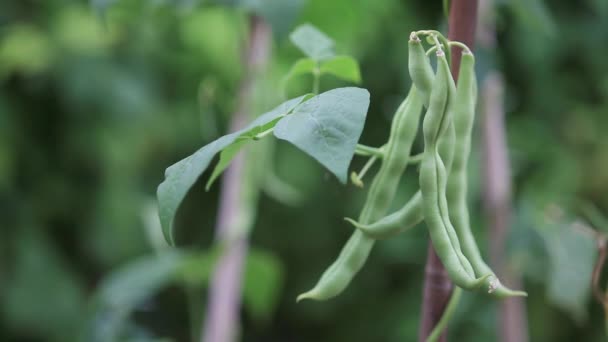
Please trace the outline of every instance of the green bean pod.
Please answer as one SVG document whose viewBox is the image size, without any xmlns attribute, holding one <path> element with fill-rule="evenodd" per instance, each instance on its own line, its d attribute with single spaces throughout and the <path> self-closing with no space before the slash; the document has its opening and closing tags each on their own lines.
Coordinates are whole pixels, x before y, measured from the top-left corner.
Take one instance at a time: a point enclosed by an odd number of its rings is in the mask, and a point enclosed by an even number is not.
<svg viewBox="0 0 608 342">
<path fill-rule="evenodd" d="M 428 107 L 430 95 L 434 77 L 434 73 L 421 41 L 415 32 L 411 32 L 408 44 L 408 70 L 412 81 L 422 95 L 425 107 Z"/>
<path fill-rule="evenodd" d="M 398 183 L 408 163 L 411 147 L 418 127 L 423 105 L 423 98 L 416 87 L 412 86 L 406 99 L 396 112 L 386 149 L 386 154 L 382 161 L 382 164 L 372 183 L 359 219 L 363 223 L 373 222 L 384 216 L 388 210 L 396 191 Z M 341 293 L 364 264 L 374 244 L 374 239 L 357 230 L 352 235 L 333 264 L 325 271 L 313 289 L 298 296 L 297 300 L 307 299 L 323 300 L 331 298 Z"/>
<path fill-rule="evenodd" d="M 413 227 L 423 220 L 422 198 L 419 190 L 401 209 L 373 223 L 367 224 L 363 224 L 355 221 L 349 218 L 344 219 L 374 239 L 384 239 L 395 236 Z M 434 76 L 430 62 L 423 48 L 420 40 L 413 31 L 408 44 L 409 50 L 409 58 L 408 67 L 413 83 L 420 91 L 424 97 L 425 106 L 428 107 L 430 94 Z M 451 112 L 447 115 L 450 120 L 448 128 L 443 136 L 439 138 L 439 154 L 444 161 L 449 174 L 454 154 L 454 144 L 455 134 L 454 127 L 451 121 Z M 449 78 L 449 89 L 448 108 L 451 111 L 453 107 L 451 99 L 455 98 L 456 88 L 453 79 Z M 452 233 L 451 238 L 456 241 L 459 239 Z M 472 268 L 468 270 L 472 274 Z"/>
<path fill-rule="evenodd" d="M 450 72 L 448 79 L 448 101 L 445 114 L 442 128 L 442 132 L 438 139 L 438 153 L 440 158 L 443 162 L 448 176 L 451 173 L 452 165 L 455 155 L 455 141 L 456 137 L 453 119 L 456 99 L 456 86 Z M 471 276 L 475 276 L 474 270 L 470 262 L 461 249 L 459 238 L 455 229 L 453 229 L 451 224 L 446 223 L 447 231 L 452 243 L 456 248 L 457 254 L 461 260 L 465 269 Z M 441 201 L 440 205 L 441 214 L 445 222 L 449 222 L 449 207 L 447 201 Z"/>
<path fill-rule="evenodd" d="M 470 228 L 470 221 L 467 203 L 467 166 L 471 148 L 471 141 L 475 112 L 475 105 L 477 97 L 477 87 L 474 67 L 475 59 L 471 52 L 463 51 L 460 67 L 458 84 L 456 90 L 456 97 L 453 120 L 456 136 L 454 147 L 456 151 L 451 172 L 449 176 L 446 194 L 450 209 L 449 216 L 460 240 L 463 253 L 470 261 L 477 276 L 488 274 L 496 275 L 484 261 L 482 257 Z M 496 297 L 525 296 L 525 292 L 511 290 L 501 285 L 497 278 L 491 295 Z"/>
<path fill-rule="evenodd" d="M 422 198 L 419 190 L 401 209 L 371 224 L 362 224 L 350 218 L 345 218 L 346 221 L 350 223 L 355 227 L 363 232 L 368 236 L 377 240 L 393 237 L 415 226 L 419 223 L 423 221 L 424 217 L 422 210 Z"/>
<path fill-rule="evenodd" d="M 449 90 L 449 80 L 451 76 L 445 55 L 442 50 L 437 50 L 438 67 L 429 103 L 429 107 L 423 122 L 423 131 L 425 148 L 420 171 L 420 185 L 423 203 L 423 211 L 433 245 L 452 281 L 458 286 L 468 290 L 476 289 L 492 281 L 493 276 L 489 274 L 476 278 L 468 272 L 465 261 L 459 256 L 460 248 L 450 237 L 448 230 L 453 229 L 445 211 L 447 204 L 445 194 L 447 183 L 447 174 L 445 166 L 438 152 L 438 140 L 440 136 L 450 126 L 446 124 L 446 118 Z"/>
</svg>

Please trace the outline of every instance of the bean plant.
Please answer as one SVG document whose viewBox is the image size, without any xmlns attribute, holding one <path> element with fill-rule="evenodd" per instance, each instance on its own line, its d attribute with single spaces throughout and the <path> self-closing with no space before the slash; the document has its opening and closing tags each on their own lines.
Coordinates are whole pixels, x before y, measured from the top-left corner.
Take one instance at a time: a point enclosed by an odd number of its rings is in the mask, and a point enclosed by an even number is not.
<svg viewBox="0 0 608 342">
<path fill-rule="evenodd" d="M 158 187 L 159 216 L 165 238 L 171 244 L 176 244 L 174 221 L 179 206 L 218 153 L 219 157 L 207 186 L 226 168 L 241 148 L 272 136 L 289 142 L 319 162 L 344 185 L 349 180 L 348 169 L 354 155 L 369 159 L 360 172 L 351 172 L 350 183 L 365 189 L 364 179 L 374 163 L 379 162 L 380 166 L 369 185 L 365 202 L 357 219 L 345 218 L 355 229 L 335 261 L 327 268 L 313 288 L 300 294 L 296 300 L 328 300 L 344 291 L 364 265 L 376 241 L 396 236 L 423 222 L 428 230 L 431 241 L 451 280 L 456 286 L 445 314 L 429 340 L 437 339 L 464 290 L 495 298 L 526 296 L 525 292 L 512 290 L 503 285 L 497 276 L 484 261 L 472 233 L 467 204 L 467 170 L 477 98 L 477 87 L 474 55 L 466 45 L 446 39 L 439 31 L 421 30 L 410 33 L 408 45 L 409 53 L 407 65 L 412 82 L 411 88 L 395 112 L 387 142 L 378 148 L 358 143 L 363 129 L 370 100 L 370 93 L 363 88 L 353 87 L 338 88 L 319 93 L 320 76 L 327 72 L 346 79 L 358 80 L 358 68 L 352 58 L 335 56 L 332 42 L 312 26 L 306 25 L 292 33 L 292 40 L 308 57 L 297 62 L 285 78 L 285 86 L 292 77 L 307 73 L 313 74 L 312 92 L 288 100 L 256 118 L 245 128 L 221 137 L 168 168 L 165 173 L 165 179 Z M 419 168 L 419 191 L 395 212 L 389 212 L 394 199 L 397 186 L 407 167 L 417 164 Z M 455 45 L 462 54 L 458 84 L 452 77 L 450 70 L 450 51 Z M 418 134 L 422 135 L 425 150 L 419 155 L 411 155 L 412 146 Z M 433 70 L 432 59 L 437 66 Z"/>
</svg>

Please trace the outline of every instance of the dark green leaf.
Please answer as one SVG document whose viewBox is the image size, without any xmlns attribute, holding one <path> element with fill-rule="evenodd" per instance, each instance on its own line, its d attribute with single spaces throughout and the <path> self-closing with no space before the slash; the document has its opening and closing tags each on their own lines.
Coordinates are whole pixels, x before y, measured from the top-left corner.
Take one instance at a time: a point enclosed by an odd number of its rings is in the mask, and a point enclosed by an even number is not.
<svg viewBox="0 0 608 342">
<path fill-rule="evenodd" d="M 556 25 L 552 16 L 544 1 L 542 0 L 513 0 L 508 2 L 511 9 L 515 13 L 515 18 L 532 31 L 544 34 L 551 37 L 555 36 L 557 30 Z"/>
<path fill-rule="evenodd" d="M 354 153 L 355 148 L 362 132 L 369 104 L 369 92 L 365 89 L 353 87 L 345 87 L 331 90 L 314 97 L 298 106 L 292 114 L 281 119 L 275 127 L 274 134 L 279 139 L 287 140 L 317 160 L 336 176 L 342 183 L 346 183 L 347 177 L 347 170 Z"/>
<path fill-rule="evenodd" d="M 32 336 L 42 336 L 51 341 L 60 341 L 75 340 L 77 330 L 83 322 L 81 315 L 85 307 L 85 295 L 84 283 L 73 270 L 70 262 L 64 258 L 64 251 L 43 233 L 43 229 L 35 229 L 22 227 L 22 231 L 17 231 L 12 235 L 11 246 L 15 252 L 14 258 L 10 260 L 11 268 L 4 268 L 3 272 L 11 271 L 11 273 L 3 273 L 0 312 L 4 324 L 16 330 L 26 331 Z"/>
<path fill-rule="evenodd" d="M 296 28 L 290 36 L 291 41 L 306 55 L 317 61 L 327 59 L 334 56 L 333 48 L 334 44 L 333 40 L 310 24 L 305 24 Z"/>
<path fill-rule="evenodd" d="M 220 257 L 223 250 L 222 246 L 216 245 L 209 250 L 190 255 L 184 258 L 179 270 L 179 276 L 181 281 L 190 286 L 204 286 L 208 283 L 218 259 Z"/>
<path fill-rule="evenodd" d="M 322 74 L 331 74 L 341 79 L 355 83 L 361 83 L 361 77 L 358 63 L 355 59 L 349 56 L 337 56 L 325 61 L 321 65 L 320 70 Z"/>
<path fill-rule="evenodd" d="M 219 152 L 230 145 L 243 135 L 251 137 L 255 135 L 251 131 L 258 132 L 270 128 L 269 124 L 276 123 L 276 119 L 291 112 L 306 96 L 302 96 L 297 98 L 289 100 L 280 105 L 271 111 L 264 114 L 257 118 L 249 125 L 243 129 L 233 133 L 224 136 L 203 147 L 190 156 L 174 164 L 166 169 L 165 174 L 165 179 L 159 186 L 157 190 L 157 194 L 159 205 L 159 215 L 164 235 L 169 243 L 173 245 L 173 222 L 178 208 L 185 197 L 189 190 L 200 176 L 207 168 L 213 157 Z"/>
<path fill-rule="evenodd" d="M 247 258 L 243 291 L 243 298 L 246 309 L 250 311 L 251 315 L 257 318 L 264 319 L 268 319 L 276 307 L 279 298 L 283 280 L 283 270 L 281 262 L 276 256 L 260 250 L 252 249 Z"/>
</svg>

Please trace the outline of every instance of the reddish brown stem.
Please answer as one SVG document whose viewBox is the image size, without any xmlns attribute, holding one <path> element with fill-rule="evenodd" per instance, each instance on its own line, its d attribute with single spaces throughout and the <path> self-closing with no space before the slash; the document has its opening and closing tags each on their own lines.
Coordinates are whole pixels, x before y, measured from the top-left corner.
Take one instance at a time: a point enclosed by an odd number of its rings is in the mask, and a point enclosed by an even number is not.
<svg viewBox="0 0 608 342">
<path fill-rule="evenodd" d="M 446 272 L 439 258 L 436 254 L 431 243 L 429 243 L 426 266 L 423 292 L 422 315 L 419 337 L 419 341 L 425 341 L 441 317 L 450 297 L 452 285 Z M 449 19 L 449 28 L 448 39 L 462 42 L 472 49 L 474 44 L 475 31 L 477 20 L 477 0 L 452 0 Z M 452 74 L 455 80 L 457 80 L 461 54 L 461 49 L 457 47 L 452 47 Z M 447 341 L 445 330 L 439 341 Z"/>
<path fill-rule="evenodd" d="M 218 261 L 210 283 L 207 312 L 201 339 L 205 342 L 231 342 L 237 340 L 239 328 L 239 315 L 241 300 L 241 287 L 243 266 L 248 247 L 248 237 L 239 223 L 244 204 L 242 203 L 241 182 L 244 178 L 244 171 L 245 156 L 241 151 L 234 159 L 222 177 L 222 183 L 218 219 L 216 227 L 216 236 L 218 243 L 222 243 L 226 247 Z M 260 17 L 251 15 L 250 20 L 250 29 L 248 43 L 244 57 L 245 70 L 238 94 L 237 102 L 237 109 L 233 116 L 231 127 L 231 132 L 243 127 L 249 118 L 254 77 L 267 63 L 269 57 L 271 38 L 271 32 L 269 27 Z"/>
</svg>

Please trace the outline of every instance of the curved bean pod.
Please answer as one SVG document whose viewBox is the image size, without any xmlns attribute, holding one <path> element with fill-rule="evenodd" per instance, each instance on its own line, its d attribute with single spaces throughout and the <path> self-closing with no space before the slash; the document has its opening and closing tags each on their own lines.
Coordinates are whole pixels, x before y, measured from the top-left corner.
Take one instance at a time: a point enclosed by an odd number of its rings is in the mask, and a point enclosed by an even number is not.
<svg viewBox="0 0 608 342">
<path fill-rule="evenodd" d="M 350 218 L 345 218 L 346 221 L 350 223 L 355 227 L 363 232 L 368 236 L 377 240 L 393 237 L 415 226 L 424 219 L 422 208 L 422 199 L 420 191 L 417 191 L 413 197 L 399 210 L 371 224 L 362 224 Z"/>
<path fill-rule="evenodd" d="M 418 127 L 423 105 L 423 98 L 415 86 L 412 86 L 406 99 L 396 112 L 382 164 L 371 185 L 359 221 L 365 223 L 373 222 L 384 216 L 388 210 L 395 193 L 399 181 L 408 163 L 411 147 Z M 307 299 L 323 300 L 331 298 L 341 293 L 364 264 L 373 246 L 375 240 L 361 232 L 357 230 L 352 235 L 333 264 L 325 271 L 313 289 L 298 296 L 297 300 Z"/>
<path fill-rule="evenodd" d="M 467 203 L 467 165 L 471 147 L 471 139 L 475 114 L 475 106 L 477 95 L 477 90 L 474 66 L 475 62 L 474 56 L 465 50 L 462 55 L 459 74 L 459 80 L 457 85 L 453 119 L 456 136 L 454 147 L 456 151 L 451 172 L 449 176 L 446 195 L 450 208 L 449 216 L 460 240 L 463 253 L 470 261 L 476 275 L 495 274 L 483 259 L 470 228 L 470 221 Z M 525 292 L 511 290 L 501 284 L 496 277 L 495 290 L 490 294 L 497 297 L 520 296 L 526 296 Z"/>
</svg>

